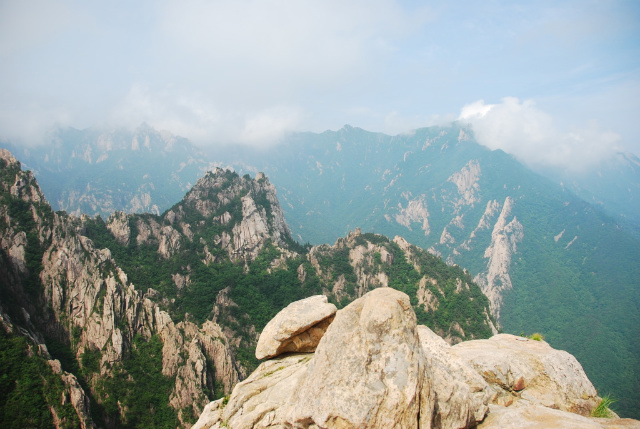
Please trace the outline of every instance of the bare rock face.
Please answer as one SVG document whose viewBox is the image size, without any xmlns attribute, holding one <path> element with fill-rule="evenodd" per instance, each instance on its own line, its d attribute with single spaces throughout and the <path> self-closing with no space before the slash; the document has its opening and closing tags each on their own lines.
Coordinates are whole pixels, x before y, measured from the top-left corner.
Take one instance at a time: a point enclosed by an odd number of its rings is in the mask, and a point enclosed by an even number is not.
<svg viewBox="0 0 640 429">
<path fill-rule="evenodd" d="M 131 236 L 131 232 L 127 215 L 123 212 L 119 211 L 116 211 L 108 218 L 107 223 L 107 227 L 117 241 L 121 244 L 128 246 Z"/>
<path fill-rule="evenodd" d="M 317 295 L 290 304 L 278 313 L 265 327 L 259 338 L 255 353 L 257 359 L 271 358 L 286 352 L 313 352 L 325 332 L 337 310 L 336 306 L 328 302 L 327 296 Z"/>
<path fill-rule="evenodd" d="M 285 427 L 285 407 L 291 403 L 292 394 L 296 386 L 306 373 L 311 356 L 307 354 L 291 354 L 263 362 L 247 379 L 236 385 L 226 407 L 221 399 L 209 404 L 205 409 L 199 420 L 191 429 L 196 429 L 230 427 L 236 429 L 267 428 Z"/>
<path fill-rule="evenodd" d="M 430 421 L 429 412 L 421 413 L 421 409 L 430 410 L 430 382 L 425 376 L 426 363 L 416 332 L 416 318 L 407 295 L 390 288 L 380 288 L 372 291 L 340 311 L 322 339 L 306 372 L 294 390 L 285 420 L 294 427 L 355 428 L 417 428 L 421 419 Z"/>
<path fill-rule="evenodd" d="M 74 375 L 60 369 L 60 365 L 59 361 L 55 360 L 53 361 L 49 361 L 53 371 L 60 375 L 60 377 L 65 386 L 65 399 L 68 399 L 72 405 L 80 421 L 81 429 L 94 428 L 95 426 L 90 417 L 90 401 L 82 387 Z"/>
<path fill-rule="evenodd" d="M 596 391 L 584 372 L 579 362 L 569 353 L 551 348 L 546 342 L 531 340 L 506 334 L 499 334 L 487 340 L 478 340 L 461 343 L 451 348 L 454 354 L 468 361 L 496 392 L 497 396 L 494 402 L 500 405 L 526 405 L 535 404 L 583 415 L 589 415 L 591 411 L 599 402 Z"/>
<path fill-rule="evenodd" d="M 418 326 L 417 330 L 426 358 L 435 399 L 434 410 L 433 428 L 456 428 L 471 427 L 483 420 L 489 408 L 488 404 L 494 395 L 493 390 L 468 362 L 452 353 L 450 345 L 426 326 Z"/>
<path fill-rule="evenodd" d="M 338 312 L 314 354 L 291 354 L 264 362 L 258 368 L 249 378 L 236 386 L 227 404 L 219 400 L 208 405 L 195 425 L 195 429 L 230 427 L 237 429 L 260 428 L 387 428 L 430 428 L 434 404 L 426 369 L 425 357 L 416 332 L 416 320 L 407 295 L 389 288 L 378 288 Z"/>
<path fill-rule="evenodd" d="M 524 228 L 514 215 L 509 222 L 514 205 L 512 197 L 507 197 L 499 217 L 493 228 L 490 245 L 486 248 L 484 257 L 489 259 L 486 272 L 477 275 L 474 280 L 481 288 L 490 301 L 492 312 L 497 319 L 499 319 L 504 291 L 513 288 L 510 275 L 511 260 L 517 249 L 517 244 L 524 239 Z"/>
<path fill-rule="evenodd" d="M 474 340 L 451 346 L 425 326 L 418 326 L 407 295 L 390 288 L 377 288 L 337 312 L 313 354 L 291 353 L 264 362 L 244 381 L 237 384 L 229 398 L 211 402 L 205 408 L 193 429 L 217 429 L 227 427 L 238 429 L 286 428 L 290 429 L 371 428 L 477 428 L 482 429 L 531 427 L 542 428 L 639 428 L 640 422 L 628 419 L 598 419 L 586 417 L 597 401 L 596 393 L 577 361 L 566 352 L 555 350 L 545 343 L 502 334 L 487 340 Z"/>
<path fill-rule="evenodd" d="M 611 419 L 588 418 L 577 414 L 553 409 L 537 405 L 525 407 L 510 407 L 492 406 L 489 414 L 484 422 L 477 427 L 479 429 L 511 429 L 530 428 L 551 429 L 555 428 L 572 429 L 640 429 L 640 422 L 636 420 L 615 418 Z"/>
</svg>

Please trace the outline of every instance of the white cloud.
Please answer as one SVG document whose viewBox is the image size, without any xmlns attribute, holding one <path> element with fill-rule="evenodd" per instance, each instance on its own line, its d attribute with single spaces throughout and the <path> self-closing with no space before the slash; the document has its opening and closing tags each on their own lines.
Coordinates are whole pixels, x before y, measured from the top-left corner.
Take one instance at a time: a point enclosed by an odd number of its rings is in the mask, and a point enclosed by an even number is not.
<svg viewBox="0 0 640 429">
<path fill-rule="evenodd" d="M 501 149 L 533 167 L 540 166 L 557 167 L 575 170 L 580 170 L 599 163 L 602 159 L 611 156 L 618 149 L 619 135 L 611 132 L 604 132 L 598 129 L 597 123 L 593 122 L 579 129 L 558 130 L 553 117 L 538 108 L 532 100 L 521 101 L 513 97 L 507 97 L 497 104 L 487 104 L 482 100 L 471 103 L 462 108 L 459 120 L 471 124 L 478 142 L 492 149 Z"/>
<path fill-rule="evenodd" d="M 133 128 L 144 122 L 158 129 L 167 130 L 175 134 L 186 137 L 198 144 L 227 143 L 231 142 L 252 145 L 267 145 L 273 142 L 286 132 L 296 128 L 304 116 L 301 108 L 296 106 L 278 105 L 259 110 L 229 110 L 216 105 L 208 98 L 196 93 L 188 95 L 168 89 L 160 91 L 153 90 L 144 85 L 134 85 L 122 102 L 114 111 L 110 119 L 110 125 L 122 125 Z"/>
<path fill-rule="evenodd" d="M 251 145 L 268 144 L 274 141 L 286 132 L 296 128 L 300 120 L 302 113 L 299 108 L 287 106 L 276 106 L 257 113 L 246 118 L 245 122 L 240 134 L 240 141 Z"/>
</svg>

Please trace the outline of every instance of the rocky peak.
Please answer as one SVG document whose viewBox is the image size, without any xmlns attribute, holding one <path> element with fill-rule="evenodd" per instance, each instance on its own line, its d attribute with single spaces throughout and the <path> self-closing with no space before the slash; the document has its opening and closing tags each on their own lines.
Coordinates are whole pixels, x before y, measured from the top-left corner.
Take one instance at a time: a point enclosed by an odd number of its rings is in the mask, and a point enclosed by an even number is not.
<svg viewBox="0 0 640 429">
<path fill-rule="evenodd" d="M 61 213 L 53 213 L 44 199 L 37 183 L 31 174 L 20 170 L 20 164 L 5 150 L 0 155 L 0 277 L 3 289 L 0 305 L 0 320 L 5 331 L 28 338 L 29 347 L 46 351 L 48 344 L 64 350 L 63 356 L 81 368 L 75 375 L 84 377 L 83 385 L 47 353 L 40 353 L 66 388 L 61 404 L 72 401 L 83 427 L 92 427 L 88 396 L 92 397 L 103 410 L 111 406 L 105 427 L 113 427 L 126 420 L 129 413 L 126 403 L 134 384 L 143 382 L 127 362 L 132 354 L 150 353 L 147 359 L 154 356 L 149 350 L 156 344 L 166 358 L 156 364 L 145 361 L 145 378 L 149 373 L 167 377 L 169 397 L 166 403 L 155 405 L 174 408 L 181 424 L 188 426 L 212 397 L 214 389 L 221 394 L 228 392 L 241 376 L 226 337 L 220 326 L 210 321 L 199 326 L 189 321 L 175 323 L 153 289 L 143 291 L 136 288 L 125 271 L 118 266 L 109 249 L 97 247 L 87 235 L 89 226 L 99 221 L 86 217 L 78 218 Z M 119 213 L 109 219 L 109 230 L 120 244 L 126 245 L 133 239 L 138 239 L 146 226 L 151 230 L 147 239 L 156 238 L 160 255 L 167 256 L 178 249 L 182 239 L 170 225 L 162 225 L 150 214 L 139 224 L 131 223 L 132 216 Z M 114 400 L 114 382 L 104 380 L 117 380 L 126 385 L 121 396 Z M 57 406 L 50 405 L 56 426 L 65 424 L 56 413 Z"/>
<path fill-rule="evenodd" d="M 261 172 L 253 180 L 247 175 L 241 177 L 234 172 L 217 168 L 200 179 L 182 201 L 165 214 L 164 218 L 172 223 L 176 220 L 189 223 L 193 229 L 199 226 L 193 224 L 196 219 L 189 213 L 198 212 L 198 222 L 210 222 L 220 226 L 221 232 L 214 237 L 215 244 L 226 250 L 232 260 L 254 260 L 260 250 L 269 241 L 285 249 L 291 240 L 291 235 L 278 200 L 275 188 Z"/>
<path fill-rule="evenodd" d="M 452 347 L 426 327 L 418 325 L 408 296 L 391 288 L 380 288 L 368 293 L 337 312 L 313 353 L 284 353 L 264 362 L 244 381 L 236 385 L 230 397 L 213 402 L 206 406 L 193 429 L 214 429 L 229 427 L 239 429 L 262 428 L 383 428 L 497 428 L 509 421 L 508 427 L 520 427 L 510 422 L 519 416 L 552 415 L 554 426 L 535 427 L 591 427 L 601 429 L 619 424 L 639 428 L 640 422 L 616 419 L 605 422 L 587 417 L 599 400 L 594 388 L 573 356 L 553 349 L 546 343 L 508 335 L 499 335 L 489 340 L 474 340 Z M 513 398 L 505 403 L 506 396 Z"/>
<path fill-rule="evenodd" d="M 5 149 L 1 148 L 0 149 L 0 160 L 4 161 L 5 167 L 5 168 L 15 166 L 19 167 L 19 163 L 17 159 L 13 156 L 11 152 Z"/>
</svg>

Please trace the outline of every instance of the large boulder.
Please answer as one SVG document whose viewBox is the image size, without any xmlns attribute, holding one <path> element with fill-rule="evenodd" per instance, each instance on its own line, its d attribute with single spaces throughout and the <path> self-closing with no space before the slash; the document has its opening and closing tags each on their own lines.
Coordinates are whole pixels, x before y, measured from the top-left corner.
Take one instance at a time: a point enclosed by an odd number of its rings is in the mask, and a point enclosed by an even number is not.
<svg viewBox="0 0 640 429">
<path fill-rule="evenodd" d="M 553 349 L 548 343 L 507 334 L 498 334 L 487 340 L 477 340 L 460 343 L 452 347 L 452 352 L 470 363 L 495 391 L 497 395 L 495 403 L 508 406 L 512 404 L 521 405 L 535 404 L 588 416 L 593 408 L 600 402 L 596 391 L 579 362 L 570 354 L 564 351 Z"/>
<path fill-rule="evenodd" d="M 537 405 L 514 407 L 504 407 L 495 405 L 490 408 L 490 413 L 482 424 L 478 425 L 477 429 L 519 429 L 524 428 L 547 429 L 640 429 L 640 422 L 636 420 L 615 418 L 611 419 L 591 418 L 568 412 Z"/>
<path fill-rule="evenodd" d="M 426 364 L 416 331 L 416 317 L 407 295 L 390 288 L 378 288 L 357 299 L 338 313 L 322 339 L 304 376 L 300 380 L 293 394 L 286 420 L 294 427 L 353 428 L 418 428 L 421 419 L 426 421 L 424 427 L 429 427 L 432 409 L 429 380 L 426 374 Z"/>
<path fill-rule="evenodd" d="M 337 310 L 336 306 L 328 302 L 327 296 L 317 295 L 290 304 L 278 313 L 264 328 L 257 343 L 255 354 L 257 359 L 262 359 L 274 357 L 286 352 L 313 352 L 325 332 Z"/>
<path fill-rule="evenodd" d="M 243 429 L 277 427 L 283 427 L 285 406 L 291 402 L 291 396 L 300 378 L 304 376 L 311 357 L 309 354 L 289 354 L 263 362 L 247 379 L 236 385 L 227 403 L 224 399 L 209 403 L 192 429 L 224 428 Z"/>
<path fill-rule="evenodd" d="M 424 351 L 434 396 L 433 428 L 444 429 L 452 429 L 470 427 L 483 420 L 489 409 L 488 405 L 496 393 L 467 361 L 459 357 L 451 352 L 451 346 L 443 339 L 426 326 L 418 326 L 417 330 L 421 345 Z"/>
<path fill-rule="evenodd" d="M 368 293 L 338 312 L 313 353 L 289 353 L 263 362 L 249 378 L 235 386 L 230 398 L 209 403 L 193 429 L 220 429 L 226 427 L 237 429 L 400 428 L 431 429 L 468 428 L 476 426 L 481 429 L 531 427 L 540 428 L 591 428 L 596 429 L 639 428 L 640 422 L 623 419 L 593 419 L 569 412 L 589 413 L 597 399 L 595 390 L 573 356 L 551 348 L 548 344 L 508 335 L 497 335 L 490 339 L 465 342 L 452 347 L 426 327 L 418 326 L 408 296 L 390 288 L 379 288 Z"/>
</svg>

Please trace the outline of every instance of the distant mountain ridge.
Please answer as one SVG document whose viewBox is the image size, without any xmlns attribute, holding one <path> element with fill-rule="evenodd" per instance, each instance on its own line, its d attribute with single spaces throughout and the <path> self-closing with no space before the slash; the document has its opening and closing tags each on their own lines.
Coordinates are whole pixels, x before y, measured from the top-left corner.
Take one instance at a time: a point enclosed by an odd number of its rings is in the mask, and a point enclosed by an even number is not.
<svg viewBox="0 0 640 429">
<path fill-rule="evenodd" d="M 594 169 L 590 169 L 585 171 L 571 172 L 565 170 L 551 169 L 540 169 L 541 173 L 557 182 L 588 202 L 593 204 L 612 216 L 638 237 L 640 237 L 640 157 L 630 153 L 618 152 L 612 157 L 604 160 Z"/>
<path fill-rule="evenodd" d="M 119 129 L 106 131 L 99 129 L 78 130 L 71 128 L 57 129 L 51 137 L 51 142 L 44 148 L 18 147 L 9 143 L 2 144 L 19 158 L 39 179 L 46 195 L 55 210 L 64 210 L 72 214 L 101 215 L 104 219 L 116 211 L 160 214 L 182 197 L 205 171 L 214 167 L 212 163 L 207 163 L 203 154 L 186 139 L 175 136 L 167 132 L 157 131 L 144 124 L 133 131 Z"/>
</svg>

